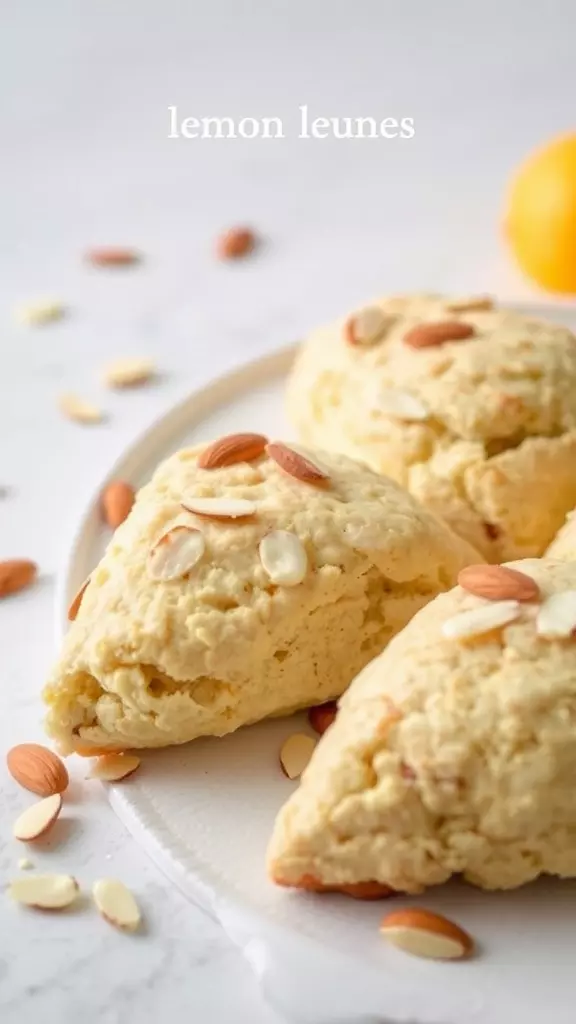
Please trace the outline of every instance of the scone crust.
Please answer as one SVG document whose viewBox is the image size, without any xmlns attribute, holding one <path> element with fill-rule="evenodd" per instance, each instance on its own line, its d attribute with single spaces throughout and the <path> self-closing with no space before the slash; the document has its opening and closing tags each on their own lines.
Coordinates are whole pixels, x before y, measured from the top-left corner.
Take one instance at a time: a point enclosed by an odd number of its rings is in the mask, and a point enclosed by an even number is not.
<svg viewBox="0 0 576 1024">
<path fill-rule="evenodd" d="M 340 450 L 399 481 L 493 562 L 542 554 L 576 500 L 576 339 L 568 328 L 498 308 L 477 308 L 482 302 L 435 295 L 416 295 L 380 299 L 370 305 L 380 309 L 390 324 L 377 343 L 370 345 L 349 344 L 349 316 L 313 334 L 300 350 L 289 384 L 287 402 L 290 417 L 307 443 Z M 415 325 L 449 320 L 470 325 L 475 333 L 469 338 L 424 348 L 413 348 L 403 340 Z M 404 392 L 423 406 L 425 418 L 409 421 L 382 409 L 382 395 Z"/>
<path fill-rule="evenodd" d="M 296 792 L 280 812 L 268 853 L 271 877 L 282 884 L 300 886 L 302 878 L 315 878 L 319 885 L 338 887 L 371 880 L 411 894 L 459 874 L 484 889 L 503 889 L 517 887 L 543 874 L 576 877 L 576 798 L 573 782 L 576 765 L 576 640 L 550 640 L 536 635 L 536 604 L 523 605 L 520 619 L 500 631 L 466 643 L 445 637 L 441 627 L 451 616 L 486 603 L 458 587 L 430 602 L 359 676 L 343 697 L 336 721 L 322 738 Z M 576 587 L 576 564 L 544 560 L 523 560 L 511 564 L 537 581 L 543 598 Z"/>
<path fill-rule="evenodd" d="M 329 486 L 312 486 L 289 475 L 268 455 L 222 468 L 206 470 L 197 464 L 205 445 L 179 452 L 165 462 L 139 494 L 130 516 L 115 534 L 82 599 L 80 611 L 65 640 L 63 652 L 44 694 L 50 707 L 47 728 L 64 752 L 90 743 L 98 747 L 145 747 L 184 742 L 201 735 L 222 735 L 254 720 L 339 696 L 357 672 L 435 593 L 452 585 L 461 566 L 477 560 L 477 554 L 412 499 L 403 489 L 342 455 L 319 455 L 330 477 Z M 147 569 L 148 554 L 165 531 L 183 524 L 202 530 L 206 552 L 188 576 L 166 582 L 151 581 Z M 259 553 L 259 543 L 272 529 L 295 533 L 305 548 L 308 566 L 304 580 L 296 586 L 275 585 L 265 571 Z M 219 521 L 185 512 L 180 502 L 189 496 L 250 499 L 257 512 L 247 520 Z"/>
</svg>

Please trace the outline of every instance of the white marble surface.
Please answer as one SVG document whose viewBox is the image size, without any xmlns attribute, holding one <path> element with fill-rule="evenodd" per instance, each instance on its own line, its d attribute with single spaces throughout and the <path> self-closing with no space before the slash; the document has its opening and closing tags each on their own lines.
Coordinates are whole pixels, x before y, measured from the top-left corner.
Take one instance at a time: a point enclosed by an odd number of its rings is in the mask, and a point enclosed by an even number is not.
<svg viewBox="0 0 576 1024">
<path fill-rule="evenodd" d="M 499 242 L 498 223 L 508 171 L 535 143 L 573 124 L 575 10 L 570 3 L 547 4 L 545 24 L 538 4 L 509 3 L 333 2 L 185 2 L 22 0 L 4 5 L 0 50 L 0 352 L 0 481 L 10 492 L 0 503 L 0 557 L 27 556 L 41 565 L 40 584 L 0 607 L 0 746 L 41 737 L 39 690 L 53 654 L 53 584 L 77 509 L 119 451 L 152 417 L 221 368 L 297 337 L 312 323 L 380 290 L 416 287 L 497 291 L 509 297 L 533 295 L 512 270 Z M 31 856 L 37 868 L 71 870 L 86 884 L 105 873 L 128 881 L 146 909 L 146 933 L 133 939 L 115 933 L 87 907 L 57 916 L 37 915 L 0 901 L 0 1018 L 4 1024 L 81 1020 L 87 1024 L 148 1024 L 158 1020 L 274 1024 L 246 965 L 215 924 L 173 890 L 119 825 L 98 787 L 81 786 L 82 765 L 74 765 L 75 784 L 65 819 Z M 279 141 L 168 140 L 168 107 L 173 103 L 187 116 L 282 116 L 289 136 Z M 297 140 L 297 109 L 306 102 L 317 116 L 414 116 L 417 135 L 411 140 Z M 158 386 L 127 395 L 103 393 L 97 375 L 105 360 L 127 354 L 150 354 L 164 372 Z M 251 222 L 270 240 L 258 257 L 242 266 L 220 266 L 212 256 L 213 238 L 223 226 Z M 12 819 L 29 800 L 0 767 L 0 884 L 14 876 L 21 851 L 10 837 Z M 79 256 L 90 243 L 123 243 L 140 247 L 148 259 L 138 271 L 112 274 L 87 271 Z M 70 317 L 60 325 L 31 331 L 13 325 L 14 303 L 48 293 L 70 303 Z M 61 420 L 54 406 L 57 394 L 73 389 L 102 403 L 111 417 L 102 427 L 82 428 Z"/>
</svg>

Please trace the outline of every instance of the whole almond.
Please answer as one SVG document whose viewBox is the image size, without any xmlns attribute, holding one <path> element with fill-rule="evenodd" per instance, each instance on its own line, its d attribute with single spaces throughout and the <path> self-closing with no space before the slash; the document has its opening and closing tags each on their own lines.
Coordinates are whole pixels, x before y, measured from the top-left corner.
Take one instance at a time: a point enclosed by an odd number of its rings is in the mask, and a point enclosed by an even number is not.
<svg viewBox="0 0 576 1024">
<path fill-rule="evenodd" d="M 230 229 L 221 235 L 217 242 L 217 254 L 220 259 L 225 260 L 242 258 L 252 252 L 256 244 L 256 238 L 255 234 L 251 229 L 239 227 Z"/>
<path fill-rule="evenodd" d="M 104 520 L 108 526 L 115 529 L 123 523 L 131 511 L 135 497 L 134 488 L 127 482 L 116 480 L 106 485 L 101 497 L 101 505 Z"/>
<path fill-rule="evenodd" d="M 303 482 L 315 485 L 324 485 L 328 483 L 330 478 L 321 468 L 295 450 L 280 442 L 275 442 L 266 445 L 266 453 L 289 475 Z"/>
<path fill-rule="evenodd" d="M 16 593 L 29 585 L 35 580 L 37 573 L 37 567 L 35 563 L 26 559 L 13 559 L 0 562 L 0 598 Z"/>
<path fill-rule="evenodd" d="M 421 957 L 435 959 L 461 959 L 471 954 L 474 947 L 473 940 L 462 928 L 443 916 L 421 908 L 405 908 L 386 915 L 380 925 L 380 933 L 394 944 L 405 951 Z"/>
<path fill-rule="evenodd" d="M 122 247 L 97 247 L 89 250 L 86 254 L 86 258 L 88 262 L 95 266 L 106 268 L 107 267 L 111 268 L 133 266 L 141 261 L 141 255 L 133 249 Z"/>
<path fill-rule="evenodd" d="M 404 343 L 413 348 L 421 348 L 441 345 L 446 342 L 464 340 L 474 335 L 475 330 L 472 325 L 459 321 L 443 321 L 419 324 L 409 330 L 404 337 Z"/>
<path fill-rule="evenodd" d="M 260 456 L 263 452 L 268 440 L 264 435 L 252 433 L 239 433 L 225 436 L 214 442 L 205 449 L 200 456 L 198 462 L 199 468 L 208 469 L 215 469 L 242 462 L 249 462 Z"/>
<path fill-rule="evenodd" d="M 81 605 L 84 594 L 90 581 L 90 576 L 82 585 L 70 604 L 67 615 L 69 621 L 73 622 L 76 618 Z"/>
<path fill-rule="evenodd" d="M 6 760 L 8 769 L 13 778 L 23 787 L 41 796 L 45 797 L 65 791 L 69 782 L 68 772 L 63 762 L 54 752 L 39 744 L 30 743 L 16 745 L 8 752 Z"/>
<path fill-rule="evenodd" d="M 337 712 L 337 705 L 335 701 L 331 701 L 308 709 L 308 719 L 311 726 L 318 735 L 323 735 L 336 718 Z"/>
<path fill-rule="evenodd" d="M 493 600 L 511 599 L 523 602 L 539 600 L 540 592 L 537 582 L 522 572 L 500 565 L 490 565 L 480 564 L 469 566 L 461 570 L 458 576 L 458 584 L 471 594 Z"/>
</svg>

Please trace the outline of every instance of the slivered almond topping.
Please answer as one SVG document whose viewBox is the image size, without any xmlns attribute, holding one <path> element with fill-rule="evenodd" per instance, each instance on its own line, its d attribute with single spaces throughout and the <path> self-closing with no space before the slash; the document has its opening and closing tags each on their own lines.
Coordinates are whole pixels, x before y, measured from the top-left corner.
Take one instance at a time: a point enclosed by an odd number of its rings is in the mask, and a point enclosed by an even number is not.
<svg viewBox="0 0 576 1024">
<path fill-rule="evenodd" d="M 141 921 L 141 916 L 139 908 L 133 895 L 130 891 L 122 882 L 112 879 L 103 879 L 95 882 L 92 891 L 94 902 L 98 910 L 104 919 L 114 926 L 122 930 L 133 932 L 137 930 Z"/>
<path fill-rule="evenodd" d="M 382 388 L 377 395 L 375 405 L 378 410 L 393 417 L 404 420 L 420 421 L 429 418 L 430 412 L 421 400 L 407 391 L 391 388 Z"/>
<path fill-rule="evenodd" d="M 137 387 L 146 384 L 155 376 L 156 370 L 155 365 L 150 359 L 133 357 L 116 360 L 105 367 L 103 374 L 104 383 L 109 387 L 119 389 Z"/>
<path fill-rule="evenodd" d="M 276 442 L 266 445 L 266 453 L 282 470 L 295 479 L 314 485 L 326 485 L 330 479 L 327 473 L 311 460 L 295 450 L 280 442 Z"/>
<path fill-rule="evenodd" d="M 8 752 L 6 760 L 8 769 L 13 778 L 23 787 L 43 797 L 63 792 L 68 787 L 69 779 L 67 770 L 61 759 L 51 750 L 39 744 L 30 743 L 16 745 Z"/>
<path fill-rule="evenodd" d="M 309 762 L 316 745 L 317 741 L 313 738 L 305 734 L 293 734 L 285 740 L 280 751 L 280 765 L 285 775 L 292 780 L 299 778 L 305 769 Z"/>
<path fill-rule="evenodd" d="M 168 581 L 183 577 L 193 569 L 203 556 L 206 546 L 205 539 L 201 531 L 195 528 L 182 525 L 175 527 L 163 535 L 151 550 L 148 556 L 147 571 L 151 579 L 158 581 Z"/>
<path fill-rule="evenodd" d="M 249 462 L 259 457 L 263 453 L 268 440 L 264 435 L 252 433 L 238 433 L 223 437 L 209 445 L 201 455 L 198 461 L 199 468 L 208 469 L 215 469 L 242 462 Z"/>
<path fill-rule="evenodd" d="M 68 620 L 73 622 L 76 618 L 80 608 L 85 591 L 90 581 L 90 576 L 82 585 L 69 606 L 68 613 Z"/>
<path fill-rule="evenodd" d="M 36 579 L 37 573 L 37 567 L 35 563 L 27 559 L 11 559 L 0 562 L 0 598 L 16 593 L 28 586 Z"/>
<path fill-rule="evenodd" d="M 266 535 L 259 544 L 259 551 L 261 563 L 267 575 L 273 583 L 286 586 L 294 586 L 300 584 L 305 578 L 308 568 L 308 562 L 306 552 L 299 538 L 292 532 L 281 530 L 275 530 Z"/>
<path fill-rule="evenodd" d="M 56 820 L 62 807 L 62 797 L 60 793 L 56 793 L 34 804 L 21 814 L 13 826 L 13 834 L 16 839 L 25 842 L 34 841 L 47 832 L 52 826 Z"/>
<path fill-rule="evenodd" d="M 434 959 L 461 959 L 470 955 L 474 947 L 473 940 L 462 928 L 443 916 L 421 908 L 405 908 L 386 915 L 380 925 L 380 933 L 395 946 L 416 956 Z"/>
<path fill-rule="evenodd" d="M 521 613 L 521 604 L 515 600 L 503 600 L 480 606 L 460 613 L 450 618 L 443 623 L 442 632 L 445 637 L 452 639 L 467 640 L 505 626 L 519 617 Z"/>
<path fill-rule="evenodd" d="M 466 590 L 474 595 L 492 600 L 498 600 L 511 599 L 522 602 L 538 600 L 540 595 L 538 584 L 529 576 L 519 571 L 504 566 L 479 564 L 469 566 L 461 570 L 458 576 L 458 583 Z"/>
<path fill-rule="evenodd" d="M 38 874 L 16 879 L 9 884 L 8 891 L 9 895 L 17 902 L 29 907 L 46 910 L 58 910 L 70 905 L 76 898 L 79 892 L 79 886 L 75 879 L 71 876 L 59 874 Z"/>
<path fill-rule="evenodd" d="M 345 340 L 353 346 L 370 346 L 380 341 L 394 323 L 395 318 L 385 314 L 378 306 L 367 306 L 351 315 L 346 321 L 343 329 Z"/>
<path fill-rule="evenodd" d="M 88 775 L 89 779 L 97 779 L 101 781 L 111 782 L 120 781 L 127 778 L 135 772 L 140 765 L 140 758 L 134 755 L 122 754 L 106 754 L 100 757 L 94 763 Z"/>
<path fill-rule="evenodd" d="M 404 337 L 404 341 L 409 347 L 421 348 L 441 345 L 446 342 L 464 340 L 474 335 L 475 330 L 472 325 L 459 321 L 443 321 L 441 322 L 432 322 L 419 324 L 408 331 Z"/>
<path fill-rule="evenodd" d="M 124 481 L 115 480 L 109 482 L 105 487 L 101 496 L 101 505 L 103 518 L 107 525 L 115 529 L 123 523 L 131 511 L 135 498 L 135 491 L 132 485 Z"/>
<path fill-rule="evenodd" d="M 337 714 L 337 705 L 335 701 L 330 701 L 318 706 L 311 707 L 308 711 L 308 719 L 311 726 L 318 735 L 323 735 L 329 727 L 335 721 Z"/>
<path fill-rule="evenodd" d="M 493 310 L 495 306 L 495 301 L 489 296 L 483 294 L 478 296 L 472 296 L 447 303 L 446 308 L 449 312 L 455 313 L 470 312 L 480 312 Z"/>
<path fill-rule="evenodd" d="M 225 520 L 232 520 L 246 518 L 254 514 L 257 510 L 256 504 L 250 500 L 238 498 L 208 498 L 191 496 L 182 500 L 181 505 L 187 511 L 197 515 L 209 518 Z"/>
<path fill-rule="evenodd" d="M 132 266 L 140 262 L 142 258 L 140 254 L 133 249 L 122 247 L 96 247 L 87 251 L 86 256 L 87 261 L 93 265 L 104 268 L 115 268 Z"/>
<path fill-rule="evenodd" d="M 101 409 L 90 403 L 85 401 L 76 395 L 71 393 L 67 393 L 60 396 L 58 404 L 61 411 L 65 417 L 75 422 L 87 425 L 95 424 L 101 422 L 104 418 L 104 414 Z"/>
<path fill-rule="evenodd" d="M 550 639 L 564 639 L 575 635 L 576 627 L 576 590 L 567 590 L 555 594 L 546 599 L 539 609 L 536 620 L 536 630 L 538 635 Z"/>
<path fill-rule="evenodd" d="M 53 323 L 65 317 L 66 313 L 66 307 L 63 302 L 52 299 L 40 299 L 38 300 L 24 304 L 16 309 L 15 314 L 15 318 L 18 323 L 29 326 L 43 326 L 47 324 Z"/>
</svg>

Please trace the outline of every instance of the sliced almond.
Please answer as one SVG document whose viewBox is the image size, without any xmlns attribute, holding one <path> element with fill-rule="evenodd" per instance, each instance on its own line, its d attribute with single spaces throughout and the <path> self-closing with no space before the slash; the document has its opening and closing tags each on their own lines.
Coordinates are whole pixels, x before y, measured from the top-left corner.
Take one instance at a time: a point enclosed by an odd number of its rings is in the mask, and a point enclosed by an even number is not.
<svg viewBox="0 0 576 1024">
<path fill-rule="evenodd" d="M 225 260 L 238 259 L 246 256 L 252 252 L 256 245 L 256 236 L 254 232 L 248 228 L 239 227 L 230 229 L 220 236 L 217 242 L 217 254 L 220 259 Z"/>
<path fill-rule="evenodd" d="M 135 498 L 135 491 L 132 485 L 124 481 L 115 480 L 109 482 L 104 489 L 101 496 L 101 507 L 104 520 L 109 527 L 115 529 L 123 523 L 131 511 Z"/>
<path fill-rule="evenodd" d="M 370 346 L 380 341 L 394 323 L 395 318 L 386 314 L 377 306 L 367 306 L 351 315 L 346 321 L 343 328 L 345 340 L 353 346 Z"/>
<path fill-rule="evenodd" d="M 34 867 L 34 863 L 27 858 L 20 858 L 18 861 L 18 866 L 19 870 L 32 870 Z"/>
<path fill-rule="evenodd" d="M 84 758 L 91 758 L 113 754 L 119 754 L 124 753 L 124 749 L 119 747 L 112 746 L 108 747 L 94 745 L 75 739 L 73 741 L 74 753 L 78 756 Z"/>
<path fill-rule="evenodd" d="M 293 734 L 286 739 L 281 748 L 280 753 L 280 762 L 282 770 L 287 777 L 292 780 L 299 778 L 308 764 L 311 758 L 317 743 L 315 739 L 305 734 Z"/>
<path fill-rule="evenodd" d="M 60 793 L 56 793 L 36 803 L 23 812 L 13 826 L 13 834 L 16 839 L 25 842 L 31 842 L 43 835 L 50 829 L 56 820 L 62 807 L 62 797 Z"/>
<path fill-rule="evenodd" d="M 155 364 L 150 359 L 134 357 L 135 358 L 125 358 L 116 360 L 105 367 L 103 374 L 104 383 L 109 387 L 118 389 L 142 386 L 150 381 L 155 375 L 156 371 Z"/>
<path fill-rule="evenodd" d="M 473 940 L 462 928 L 443 916 L 420 908 L 406 908 L 386 915 L 380 925 L 380 933 L 393 944 L 399 948 L 416 956 L 434 959 L 461 959 L 470 955 L 474 947 Z"/>
<path fill-rule="evenodd" d="M 89 773 L 88 778 L 109 782 L 115 782 L 125 779 L 134 773 L 140 765 L 140 760 L 136 755 L 120 754 L 107 754 L 100 757 L 93 765 Z"/>
<path fill-rule="evenodd" d="M 282 470 L 295 479 L 314 485 L 326 485 L 329 481 L 329 476 L 320 466 L 294 449 L 280 442 L 275 442 L 266 445 L 266 453 Z"/>
<path fill-rule="evenodd" d="M 223 437 L 209 445 L 201 454 L 198 461 L 199 468 L 208 469 L 215 469 L 242 462 L 249 462 L 259 457 L 263 452 L 267 443 L 267 439 L 264 435 L 252 433 L 238 433 Z"/>
<path fill-rule="evenodd" d="M 257 507 L 255 503 L 247 499 L 235 498 L 221 498 L 217 497 L 211 498 L 196 497 L 192 496 L 182 500 L 181 504 L 185 510 L 197 515 L 216 519 L 231 520 L 245 518 L 255 514 Z"/>
<path fill-rule="evenodd" d="M 95 882 L 92 891 L 94 901 L 97 908 L 105 920 L 119 929 L 132 932 L 138 929 L 141 919 L 140 911 L 135 899 L 131 892 L 122 882 L 112 879 L 103 879 Z"/>
<path fill-rule="evenodd" d="M 480 606 L 460 613 L 450 618 L 443 623 L 442 632 L 444 636 L 451 639 L 466 640 L 479 636 L 504 626 L 518 618 L 521 613 L 521 604 L 515 600 L 503 600 Z"/>
<path fill-rule="evenodd" d="M 140 254 L 133 249 L 122 247 L 96 247 L 87 251 L 86 256 L 87 261 L 93 265 L 104 268 L 115 268 L 132 266 L 140 262 L 142 258 Z"/>
<path fill-rule="evenodd" d="M 84 594 L 90 582 L 90 576 L 83 584 L 73 599 L 69 607 L 67 616 L 69 621 L 74 621 L 76 618 L 81 605 Z"/>
<path fill-rule="evenodd" d="M 323 735 L 335 720 L 337 715 L 337 705 L 335 701 L 330 701 L 318 706 L 311 707 L 308 711 L 308 719 L 311 726 L 318 735 Z"/>
<path fill-rule="evenodd" d="M 299 538 L 292 532 L 281 530 L 275 530 L 266 535 L 259 544 L 259 551 L 261 563 L 267 575 L 273 583 L 286 586 L 294 586 L 300 584 L 305 578 L 308 568 L 308 562 L 306 552 Z"/>
<path fill-rule="evenodd" d="M 409 330 L 404 337 L 404 343 L 413 348 L 421 348 L 441 345 L 446 342 L 464 340 L 474 335 L 475 330 L 472 325 L 459 321 L 443 321 L 441 322 L 432 322 L 419 324 Z"/>
<path fill-rule="evenodd" d="M 391 388 L 382 388 L 377 395 L 375 405 L 378 410 L 392 417 L 409 421 L 421 421 L 429 418 L 430 412 L 421 400 L 407 391 Z"/>
<path fill-rule="evenodd" d="M 463 589 L 477 596 L 493 600 L 511 599 L 522 602 L 539 600 L 540 590 L 537 583 L 529 576 L 517 570 L 499 565 L 493 565 L 479 564 L 466 567 L 459 572 L 458 582 Z"/>
<path fill-rule="evenodd" d="M 27 559 L 12 559 L 0 562 L 0 598 L 16 593 L 28 586 L 34 581 L 37 575 L 37 567 L 35 563 Z"/>
<path fill-rule="evenodd" d="M 572 636 L 576 630 L 576 590 L 567 590 L 555 594 L 546 599 L 539 609 L 536 621 L 536 630 L 539 636 L 551 639 L 562 639 Z"/>
<path fill-rule="evenodd" d="M 8 753 L 6 759 L 8 769 L 13 778 L 23 787 L 43 797 L 63 792 L 69 784 L 69 778 L 67 770 L 61 759 L 51 750 L 41 745 L 31 743 L 15 745 Z"/>
<path fill-rule="evenodd" d="M 181 525 L 175 527 L 162 536 L 149 553 L 147 567 L 148 574 L 151 579 L 159 581 L 168 581 L 183 577 L 192 570 L 204 555 L 206 545 L 204 535 L 196 528 Z"/>
<path fill-rule="evenodd" d="M 446 304 L 446 309 L 450 312 L 454 313 L 471 312 L 480 312 L 494 310 L 495 303 L 492 297 L 485 295 L 479 295 L 452 301 Z"/>
<path fill-rule="evenodd" d="M 64 416 L 72 421 L 87 425 L 99 423 L 104 419 L 104 415 L 101 409 L 94 405 L 85 401 L 76 395 L 71 393 L 67 393 L 60 396 L 59 401 L 59 407 Z"/>
<path fill-rule="evenodd" d="M 8 890 L 9 895 L 17 902 L 33 908 L 44 909 L 61 909 L 71 904 L 76 898 L 79 892 L 79 886 L 75 879 L 71 876 L 59 874 L 38 874 L 17 879 L 10 883 Z"/>
<path fill-rule="evenodd" d="M 16 309 L 15 314 L 15 318 L 18 323 L 29 326 L 41 326 L 58 321 L 66 316 L 66 306 L 61 301 L 50 299 L 46 299 L 24 304 Z"/>
</svg>

